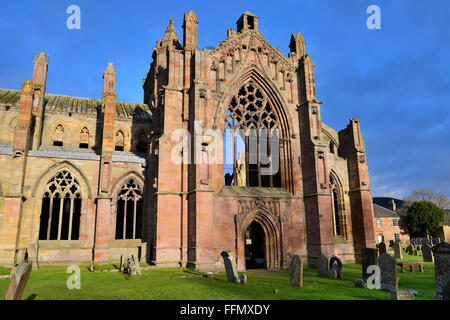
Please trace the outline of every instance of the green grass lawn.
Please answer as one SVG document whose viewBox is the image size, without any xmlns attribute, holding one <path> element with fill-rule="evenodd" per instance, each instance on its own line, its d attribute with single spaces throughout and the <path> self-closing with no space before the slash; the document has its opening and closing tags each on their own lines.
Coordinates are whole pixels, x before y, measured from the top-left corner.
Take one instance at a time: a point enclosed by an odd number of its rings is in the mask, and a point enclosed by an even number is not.
<svg viewBox="0 0 450 320">
<path fill-rule="evenodd" d="M 354 288 L 354 280 L 362 278 L 361 265 L 355 264 L 344 265 L 344 273 L 342 281 L 318 277 L 316 269 L 304 269 L 304 287 L 300 288 L 289 286 L 289 271 L 273 272 L 262 272 L 254 271 L 246 272 L 248 280 L 246 285 L 239 285 L 228 282 L 224 271 L 211 278 L 203 277 L 200 273 L 185 269 L 159 269 L 143 270 L 142 275 L 138 275 L 129 280 L 117 272 L 89 272 L 87 267 L 81 267 L 81 290 L 69 290 L 66 286 L 68 275 L 65 267 L 42 267 L 38 270 L 33 270 L 22 299 L 53 300 L 116 300 L 120 299 L 149 300 L 271 300 L 281 299 L 312 300 L 377 300 L 390 300 L 390 293 L 385 291 Z M 434 268 L 432 263 L 425 263 L 424 267 L 425 273 L 413 272 L 399 273 L 399 290 L 412 289 L 418 291 L 419 295 L 415 297 L 416 300 L 429 299 L 434 300 Z M 9 280 L 0 280 L 0 299 L 5 295 Z M 409 256 L 405 254 L 403 261 L 422 260 L 422 257 Z M 280 294 L 274 294 L 274 289 L 278 289 Z M 103 270 L 112 269 L 106 266 Z"/>
</svg>

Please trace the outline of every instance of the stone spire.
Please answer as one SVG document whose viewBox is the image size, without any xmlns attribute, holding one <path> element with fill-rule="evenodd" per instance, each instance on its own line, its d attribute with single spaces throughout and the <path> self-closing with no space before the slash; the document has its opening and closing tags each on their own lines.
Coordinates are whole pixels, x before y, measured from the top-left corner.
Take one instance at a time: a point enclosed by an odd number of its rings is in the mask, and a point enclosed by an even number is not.
<svg viewBox="0 0 450 320">
<path fill-rule="evenodd" d="M 174 47 L 178 49 L 181 49 L 181 45 L 178 38 L 176 31 L 174 27 L 174 20 L 170 18 L 170 22 L 169 25 L 166 30 L 163 39 L 158 44 L 159 47 Z"/>
<path fill-rule="evenodd" d="M 299 58 L 300 59 L 302 57 L 306 54 L 305 49 L 305 44 L 306 44 L 303 37 L 299 31 L 296 36 L 294 33 L 293 33 L 291 37 L 291 41 L 289 46 L 291 51 L 291 53 L 296 53 L 298 59 Z"/>
<path fill-rule="evenodd" d="M 184 31 L 183 44 L 183 48 L 193 50 L 197 49 L 198 35 L 198 19 L 195 13 L 191 10 L 187 15 L 185 12 L 184 18 L 184 22 L 183 27 Z"/>
<path fill-rule="evenodd" d="M 106 69 L 103 74 L 104 83 L 103 86 L 103 93 L 104 95 L 107 91 L 108 92 L 114 93 L 115 89 L 116 74 L 113 63 L 109 62 Z"/>
<path fill-rule="evenodd" d="M 47 53 L 41 52 L 39 54 L 37 53 L 34 61 L 33 80 L 34 85 L 42 91 L 45 91 L 47 77 L 49 58 L 49 56 L 45 54 Z"/>
</svg>

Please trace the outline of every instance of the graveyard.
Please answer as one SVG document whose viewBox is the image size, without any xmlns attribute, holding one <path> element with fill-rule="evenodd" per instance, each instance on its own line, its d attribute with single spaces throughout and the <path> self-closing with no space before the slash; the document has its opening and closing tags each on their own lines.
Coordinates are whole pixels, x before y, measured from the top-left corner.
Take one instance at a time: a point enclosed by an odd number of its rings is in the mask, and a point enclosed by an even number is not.
<svg viewBox="0 0 450 320">
<path fill-rule="evenodd" d="M 318 270 L 305 267 L 303 271 L 303 287 L 290 286 L 290 269 L 273 272 L 262 270 L 239 272 L 239 275 L 246 274 L 248 279 L 244 285 L 228 281 L 225 271 L 209 275 L 187 269 L 174 268 L 170 269 L 160 269 L 141 264 L 142 273 L 128 278 L 119 272 L 118 265 L 110 265 L 97 267 L 95 272 L 91 272 L 89 266 L 81 266 L 81 290 L 68 290 L 66 283 L 68 278 L 67 267 L 45 266 L 33 270 L 31 274 L 22 297 L 23 300 L 345 300 L 391 300 L 390 292 L 381 290 L 355 287 L 355 280 L 362 279 L 361 264 L 343 264 L 342 279 L 333 279 L 329 277 L 318 277 Z M 434 296 L 435 288 L 435 274 L 433 262 L 424 262 L 420 252 L 417 256 L 402 252 L 404 257 L 396 262 L 423 262 L 423 272 L 418 272 L 417 268 L 411 273 L 408 268 L 405 273 L 401 273 L 398 266 L 398 290 L 414 290 L 418 293 L 413 300 L 437 300 Z M 10 281 L 4 278 L 0 283 L 0 296 L 4 297 Z M 10 269 L 0 269 L 0 277 L 9 275 Z M 387 252 L 393 255 L 393 251 Z"/>
</svg>

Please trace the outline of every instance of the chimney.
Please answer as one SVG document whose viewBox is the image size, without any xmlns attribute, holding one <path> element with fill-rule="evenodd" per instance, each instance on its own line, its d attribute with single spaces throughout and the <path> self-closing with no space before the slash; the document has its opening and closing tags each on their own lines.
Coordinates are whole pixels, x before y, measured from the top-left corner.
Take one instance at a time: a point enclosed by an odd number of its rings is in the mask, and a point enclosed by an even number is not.
<svg viewBox="0 0 450 320">
<path fill-rule="evenodd" d="M 391 205 L 392 211 L 396 211 L 396 204 L 394 199 L 391 199 Z"/>
</svg>

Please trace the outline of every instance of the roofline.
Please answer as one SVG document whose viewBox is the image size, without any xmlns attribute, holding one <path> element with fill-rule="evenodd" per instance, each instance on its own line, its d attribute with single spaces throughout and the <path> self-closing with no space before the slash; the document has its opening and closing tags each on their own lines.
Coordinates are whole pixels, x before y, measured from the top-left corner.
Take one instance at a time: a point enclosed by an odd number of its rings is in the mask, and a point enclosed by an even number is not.
<svg viewBox="0 0 450 320">
<path fill-rule="evenodd" d="M 376 206 L 383 209 L 388 211 L 398 216 L 402 217 L 406 217 L 406 215 L 400 213 L 384 207 L 375 203 L 373 203 L 373 206 Z"/>
</svg>

